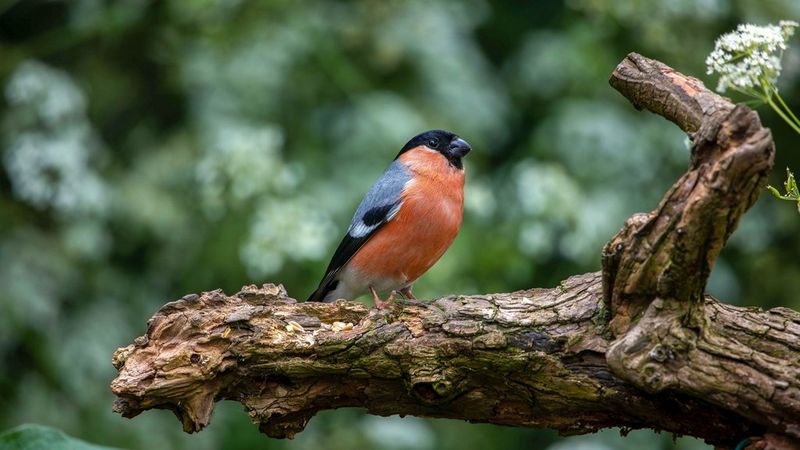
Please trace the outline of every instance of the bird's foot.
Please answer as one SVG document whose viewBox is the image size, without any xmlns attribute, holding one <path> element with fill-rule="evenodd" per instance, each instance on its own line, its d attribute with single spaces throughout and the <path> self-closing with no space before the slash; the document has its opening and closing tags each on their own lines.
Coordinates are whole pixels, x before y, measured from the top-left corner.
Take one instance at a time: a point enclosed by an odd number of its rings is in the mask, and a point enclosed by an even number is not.
<svg viewBox="0 0 800 450">
<path fill-rule="evenodd" d="M 406 299 L 411 300 L 417 300 L 415 296 L 413 295 L 411 286 L 407 286 L 399 290 L 399 291 Z"/>
<path fill-rule="evenodd" d="M 392 291 L 386 301 L 380 299 L 376 291 L 373 287 L 369 287 L 372 294 L 374 303 L 377 309 L 386 309 L 388 306 L 394 299 L 396 291 Z"/>
</svg>

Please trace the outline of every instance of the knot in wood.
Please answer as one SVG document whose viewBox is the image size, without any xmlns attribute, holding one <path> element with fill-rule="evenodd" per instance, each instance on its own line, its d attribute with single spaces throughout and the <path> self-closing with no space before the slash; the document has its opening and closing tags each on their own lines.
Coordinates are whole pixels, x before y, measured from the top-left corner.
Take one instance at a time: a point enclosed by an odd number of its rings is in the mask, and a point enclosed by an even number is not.
<svg viewBox="0 0 800 450">
<path fill-rule="evenodd" d="M 663 384 L 663 379 L 664 379 L 661 366 L 652 363 L 644 366 L 642 375 L 643 375 L 642 380 L 646 388 L 652 392 L 657 392 L 662 390 Z"/>
<path fill-rule="evenodd" d="M 440 380 L 436 381 L 421 381 L 413 383 L 411 391 L 415 397 L 427 404 L 440 404 L 452 397 L 452 390 L 453 386 L 451 382 L 447 380 Z"/>
<path fill-rule="evenodd" d="M 421 401 L 429 405 L 440 405 L 448 402 L 458 395 L 462 393 L 459 384 L 463 377 L 462 373 L 451 368 L 411 378 L 409 392 L 415 397 Z"/>
<path fill-rule="evenodd" d="M 660 363 L 670 360 L 674 358 L 674 354 L 671 347 L 667 345 L 663 344 L 657 344 L 650 350 L 649 355 L 650 359 L 654 360 Z"/>
</svg>

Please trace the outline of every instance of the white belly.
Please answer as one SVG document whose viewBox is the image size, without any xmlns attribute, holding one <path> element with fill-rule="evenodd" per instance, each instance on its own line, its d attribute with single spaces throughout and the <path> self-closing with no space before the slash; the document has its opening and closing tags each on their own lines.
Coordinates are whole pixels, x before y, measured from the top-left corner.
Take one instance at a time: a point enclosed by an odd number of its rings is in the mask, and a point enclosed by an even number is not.
<svg viewBox="0 0 800 450">
<path fill-rule="evenodd" d="M 395 278 L 370 278 L 353 268 L 348 263 L 339 273 L 337 277 L 338 281 L 337 287 L 326 295 L 323 301 L 333 301 L 342 298 L 352 300 L 369 292 L 370 285 L 381 294 L 387 293 L 408 286 L 408 279 L 404 277 L 399 279 Z"/>
</svg>

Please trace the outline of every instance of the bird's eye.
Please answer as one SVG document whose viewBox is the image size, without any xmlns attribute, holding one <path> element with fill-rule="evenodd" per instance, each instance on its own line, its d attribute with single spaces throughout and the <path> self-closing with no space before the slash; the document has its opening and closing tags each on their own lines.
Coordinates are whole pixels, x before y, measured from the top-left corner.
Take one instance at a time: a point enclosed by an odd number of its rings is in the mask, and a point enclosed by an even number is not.
<svg viewBox="0 0 800 450">
<path fill-rule="evenodd" d="M 437 148 L 439 144 L 439 140 L 437 139 L 432 139 L 428 142 L 428 146 L 431 148 Z"/>
</svg>

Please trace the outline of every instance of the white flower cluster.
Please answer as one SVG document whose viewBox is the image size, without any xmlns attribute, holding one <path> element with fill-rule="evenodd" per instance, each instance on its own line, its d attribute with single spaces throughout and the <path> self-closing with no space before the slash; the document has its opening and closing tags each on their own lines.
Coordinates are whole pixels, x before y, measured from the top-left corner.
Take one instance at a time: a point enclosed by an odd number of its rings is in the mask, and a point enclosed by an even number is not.
<svg viewBox="0 0 800 450">
<path fill-rule="evenodd" d="M 764 89 L 763 82 L 773 86 L 781 73 L 781 56 L 786 47 L 786 43 L 793 34 L 798 23 L 794 21 L 782 21 L 777 25 L 760 26 L 749 24 L 742 24 L 737 27 L 736 31 L 722 35 L 716 40 L 715 48 L 706 60 L 708 74 L 718 73 L 720 77 L 716 91 L 723 92 L 730 89 L 752 93 L 753 88 L 760 92 Z"/>
<path fill-rule="evenodd" d="M 12 74 L 5 88 L 5 97 L 10 107 L 6 119 L 6 125 L 10 131 L 3 141 L 6 150 L 2 154 L 2 160 L 16 196 L 38 208 L 52 208 L 61 213 L 78 215 L 103 211 L 108 202 L 107 185 L 93 166 L 93 162 L 101 149 L 101 145 L 86 114 L 87 101 L 83 92 L 67 73 L 36 61 L 27 61 L 20 64 Z"/>
<path fill-rule="evenodd" d="M 307 197 L 295 197 L 288 199 L 269 198 L 260 203 L 252 220 L 249 235 L 240 249 L 240 257 L 252 278 L 260 278 L 275 273 L 281 269 L 287 260 L 297 261 L 323 258 L 333 238 L 338 237 L 336 227 L 328 213 L 318 208 L 318 200 Z"/>
<path fill-rule="evenodd" d="M 51 207 L 62 213 L 81 214 L 92 212 L 101 212 L 107 204 L 108 196 L 104 182 L 91 167 L 91 160 L 94 152 L 90 144 L 91 138 L 88 129 L 68 129 L 55 138 L 39 132 L 22 132 L 8 147 L 3 159 L 16 196 L 41 209 Z"/>
<path fill-rule="evenodd" d="M 280 151 L 283 144 L 283 132 L 279 127 L 271 125 L 252 125 L 237 121 L 221 119 L 214 123 L 207 125 L 202 131 L 205 154 L 196 166 L 196 178 L 199 184 L 203 206 L 208 214 L 214 217 L 222 216 L 228 205 L 240 205 L 246 201 L 271 190 L 282 191 L 291 191 L 299 184 L 301 175 L 299 169 L 284 161 Z"/>
</svg>

